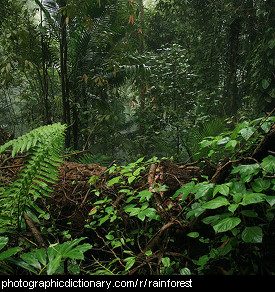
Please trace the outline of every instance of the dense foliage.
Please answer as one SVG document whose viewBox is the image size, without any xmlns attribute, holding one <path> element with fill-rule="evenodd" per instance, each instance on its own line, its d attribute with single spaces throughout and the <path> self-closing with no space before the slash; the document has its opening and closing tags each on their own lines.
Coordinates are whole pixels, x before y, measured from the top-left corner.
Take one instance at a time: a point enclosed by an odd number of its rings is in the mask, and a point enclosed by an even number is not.
<svg viewBox="0 0 275 292">
<path fill-rule="evenodd" d="M 0 15 L 0 137 L 5 131 L 10 140 L 0 146 L 0 234 L 0 272 L 6 274 L 19 273 L 44 274 L 66 273 L 77 274 L 203 274 L 210 273 L 247 274 L 275 273 L 269 260 L 274 239 L 274 145 L 265 155 L 253 156 L 253 152 L 262 139 L 274 131 L 274 47 L 274 11 L 271 1 L 241 0 L 153 0 L 2 0 Z M 85 233 L 75 237 L 68 229 L 58 227 L 55 218 L 51 218 L 47 198 L 51 198 L 57 182 L 61 163 L 65 159 L 85 164 L 96 163 L 109 166 L 104 174 L 104 182 L 100 175 L 91 176 L 89 182 L 92 199 L 88 200 L 90 211 L 85 223 Z M 153 164 L 160 166 L 166 158 L 176 163 L 193 163 L 202 169 L 208 164 L 225 173 L 222 180 L 217 181 L 214 176 L 207 173 L 171 190 L 167 185 L 159 183 L 148 184 L 146 178 Z M 11 180 L 5 178 L 8 161 L 20 161 L 20 169 Z M 29 227 L 38 243 L 34 244 L 26 235 Z"/>
</svg>

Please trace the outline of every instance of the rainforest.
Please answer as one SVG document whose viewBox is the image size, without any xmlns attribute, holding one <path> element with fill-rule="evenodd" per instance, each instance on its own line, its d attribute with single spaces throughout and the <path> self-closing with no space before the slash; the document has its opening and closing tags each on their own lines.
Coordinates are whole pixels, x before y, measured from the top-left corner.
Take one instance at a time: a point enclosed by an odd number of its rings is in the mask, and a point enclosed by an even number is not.
<svg viewBox="0 0 275 292">
<path fill-rule="evenodd" d="M 25 0 L 1 0 L 0 27 L 0 275 L 117 275 L 149 276 L 236 275 L 275 275 L 275 88 L 275 55 L 274 6 L 270 0 Z"/>
</svg>

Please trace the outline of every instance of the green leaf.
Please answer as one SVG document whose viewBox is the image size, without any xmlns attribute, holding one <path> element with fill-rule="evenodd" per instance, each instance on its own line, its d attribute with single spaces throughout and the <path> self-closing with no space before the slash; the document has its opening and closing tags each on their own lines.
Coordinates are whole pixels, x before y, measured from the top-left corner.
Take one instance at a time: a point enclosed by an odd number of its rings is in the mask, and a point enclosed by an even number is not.
<svg viewBox="0 0 275 292">
<path fill-rule="evenodd" d="M 108 187 L 109 187 L 119 182 L 119 181 L 121 177 L 122 176 L 117 176 L 119 177 L 116 177 L 112 179 L 108 182 Z"/>
<path fill-rule="evenodd" d="M 194 181 L 192 181 L 180 187 L 175 193 L 172 198 L 179 197 L 177 196 L 182 195 L 182 200 L 183 200 L 191 193 L 195 193 L 196 191 L 196 186 Z"/>
<path fill-rule="evenodd" d="M 1 253 L 0 254 L 0 261 L 5 259 L 9 258 L 14 255 L 21 250 L 23 250 L 19 247 L 14 247 L 12 248 L 11 248 Z"/>
<path fill-rule="evenodd" d="M 220 197 L 222 196 L 218 197 L 207 202 L 202 205 L 203 208 L 206 209 L 216 209 L 222 206 L 224 206 L 229 205 L 229 204 L 228 200 L 224 197 Z"/>
<path fill-rule="evenodd" d="M 246 183 L 250 181 L 254 175 L 258 174 L 259 170 L 260 172 L 260 167 L 257 162 L 256 164 L 245 165 L 241 165 L 234 168 L 231 173 L 233 174 L 237 173 L 241 173 L 240 174 L 243 182 Z"/>
<path fill-rule="evenodd" d="M 265 199 L 269 204 L 271 207 L 275 204 L 275 196 L 266 196 Z"/>
<path fill-rule="evenodd" d="M 139 192 L 138 196 L 140 197 L 140 202 L 142 202 L 146 200 L 149 201 L 151 197 L 153 194 L 153 193 L 148 190 L 144 190 L 140 192 Z"/>
<path fill-rule="evenodd" d="M 238 143 L 238 141 L 236 140 L 230 140 L 225 146 L 226 150 L 228 148 L 233 148 L 234 149 Z"/>
<path fill-rule="evenodd" d="M 188 268 L 184 267 L 186 268 L 182 268 L 180 271 L 180 275 L 191 275 L 191 272 Z"/>
<path fill-rule="evenodd" d="M 131 184 L 136 178 L 136 176 L 130 176 L 132 177 L 128 177 L 128 183 Z"/>
<path fill-rule="evenodd" d="M 272 173 L 275 173 L 275 156 L 271 155 L 268 155 L 270 156 L 265 157 L 262 162 L 261 165 L 268 171 Z"/>
<path fill-rule="evenodd" d="M 239 204 L 231 204 L 228 208 L 228 210 L 232 213 L 234 213 L 237 208 L 238 208 Z"/>
<path fill-rule="evenodd" d="M 201 141 L 200 144 L 201 148 L 203 148 L 208 147 L 212 145 L 213 141 L 205 140 Z"/>
<path fill-rule="evenodd" d="M 134 265 L 135 261 L 135 257 L 129 257 L 125 259 L 126 263 L 125 270 L 127 271 L 128 270 Z"/>
<path fill-rule="evenodd" d="M 246 227 L 242 233 L 241 236 L 243 241 L 247 243 L 260 243 L 262 242 L 263 234 L 262 229 L 260 227 L 256 226 L 252 227 Z"/>
<path fill-rule="evenodd" d="M 169 267 L 170 265 L 170 258 L 169 257 L 165 257 L 161 259 L 162 263 L 165 267 Z"/>
<path fill-rule="evenodd" d="M 40 248 L 42 249 L 38 249 L 35 251 L 35 255 L 36 257 L 39 261 L 41 263 L 45 266 L 47 262 L 47 256 L 46 249 L 44 248 Z"/>
<path fill-rule="evenodd" d="M 220 221 L 213 226 L 214 229 L 216 233 L 223 232 L 225 232 L 234 228 L 239 224 L 241 223 L 241 219 L 236 217 L 229 217 Z"/>
<path fill-rule="evenodd" d="M 4 246 L 6 246 L 9 240 L 8 237 L 2 237 L 1 235 L 0 240 L 0 252 L 2 250 Z"/>
<path fill-rule="evenodd" d="M 196 192 L 195 199 L 197 199 L 207 195 L 213 190 L 214 184 L 212 183 L 199 183 L 197 186 L 197 190 Z"/>
<path fill-rule="evenodd" d="M 227 143 L 230 139 L 229 137 L 225 137 L 225 138 L 220 139 L 217 141 L 217 145 L 222 145 Z"/>
<path fill-rule="evenodd" d="M 270 84 L 270 80 L 268 79 L 263 79 L 262 81 L 262 85 L 263 89 L 267 89 L 268 88 Z"/>
<path fill-rule="evenodd" d="M 260 178 L 255 179 L 252 183 L 251 181 L 251 186 L 254 191 L 258 193 L 264 191 L 262 190 L 266 190 L 270 187 L 271 183 L 270 180 L 259 177 Z"/>
<path fill-rule="evenodd" d="M 260 193 L 247 193 L 245 194 L 244 194 L 242 202 L 239 204 L 241 204 L 245 206 L 250 204 L 254 204 L 259 203 L 265 200 L 265 196 L 267 195 Z"/>
<path fill-rule="evenodd" d="M 79 245 L 75 247 L 71 250 L 62 255 L 64 256 L 62 257 L 67 257 L 73 259 L 78 259 L 83 260 L 84 258 L 84 253 L 88 250 L 92 248 L 92 245 L 85 243 L 86 244 Z"/>
<path fill-rule="evenodd" d="M 109 213 L 108 215 L 105 216 L 99 219 L 99 226 L 100 226 L 107 221 L 110 217 Z"/>
<path fill-rule="evenodd" d="M 239 134 L 240 133 L 244 140 L 248 140 L 252 135 L 254 133 L 255 129 L 251 127 L 246 127 L 248 128 L 245 128 L 241 130 L 240 130 Z"/>
<path fill-rule="evenodd" d="M 197 232 L 191 232 L 186 235 L 189 237 L 195 238 L 199 237 L 199 233 Z"/>
<path fill-rule="evenodd" d="M 47 274 L 49 275 L 53 275 L 58 268 L 59 268 L 62 257 L 62 255 L 57 255 L 53 260 L 49 261 L 49 264 L 47 266 Z"/>
<path fill-rule="evenodd" d="M 230 195 L 229 194 L 229 188 L 228 184 L 223 184 L 221 185 L 216 185 L 216 186 L 213 192 L 213 196 L 215 196 L 218 192 L 223 195 L 226 196 Z"/>
<path fill-rule="evenodd" d="M 41 269 L 41 266 L 37 258 L 33 252 L 29 252 L 29 253 L 22 254 L 20 257 L 27 263 L 35 268 L 39 270 Z"/>
</svg>

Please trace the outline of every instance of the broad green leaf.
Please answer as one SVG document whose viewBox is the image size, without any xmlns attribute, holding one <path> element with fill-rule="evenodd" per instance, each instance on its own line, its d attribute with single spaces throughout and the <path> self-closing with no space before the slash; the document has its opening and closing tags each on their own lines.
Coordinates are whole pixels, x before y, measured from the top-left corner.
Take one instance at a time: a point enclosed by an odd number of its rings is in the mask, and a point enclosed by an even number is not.
<svg viewBox="0 0 275 292">
<path fill-rule="evenodd" d="M 224 137 L 226 138 L 223 138 L 217 141 L 217 145 L 222 145 L 227 143 L 230 139 L 229 137 Z"/>
<path fill-rule="evenodd" d="M 197 199 L 207 195 L 213 190 L 214 184 L 212 183 L 201 183 L 197 185 L 196 193 L 195 198 Z"/>
<path fill-rule="evenodd" d="M 125 270 L 127 271 L 128 270 L 134 265 L 135 261 L 135 257 L 129 257 L 125 259 L 126 263 Z"/>
<path fill-rule="evenodd" d="M 116 177 L 112 179 L 108 182 L 108 187 L 109 187 L 119 182 L 119 181 L 121 177 L 122 176 L 117 176 L 119 177 Z"/>
<path fill-rule="evenodd" d="M 235 181 L 237 182 L 233 182 L 232 187 L 231 189 L 233 193 L 239 193 L 243 194 L 247 192 L 246 188 L 245 183 L 244 183 L 241 181 Z"/>
<path fill-rule="evenodd" d="M 238 208 L 239 204 L 230 204 L 232 205 L 228 206 L 228 210 L 232 213 L 234 213 L 237 208 Z"/>
<path fill-rule="evenodd" d="M 205 218 L 202 219 L 202 222 L 205 224 L 214 224 L 212 223 L 216 222 L 221 219 L 220 215 L 215 215 L 213 216 L 209 216 Z"/>
<path fill-rule="evenodd" d="M 268 202 L 271 207 L 275 204 L 275 196 L 265 196 L 265 200 Z"/>
<path fill-rule="evenodd" d="M 213 192 L 213 196 L 215 196 L 218 192 L 223 195 L 226 196 L 230 195 L 229 194 L 229 188 L 228 184 L 223 184 L 221 185 L 216 185 L 216 186 Z"/>
<path fill-rule="evenodd" d="M 201 141 L 200 144 L 201 148 L 203 148 L 208 147 L 212 145 L 213 141 L 205 140 Z"/>
<path fill-rule="evenodd" d="M 67 257 L 73 259 L 79 259 L 83 260 L 84 258 L 84 252 L 85 252 L 93 247 L 90 244 L 86 243 L 85 244 L 79 245 L 75 247 L 71 250 L 67 252 L 63 255 L 63 257 Z"/>
<path fill-rule="evenodd" d="M 41 269 L 41 266 L 34 252 L 28 252 L 30 253 L 25 253 L 20 256 L 24 261 L 35 268 L 39 270 Z"/>
<path fill-rule="evenodd" d="M 228 142 L 225 146 L 226 150 L 228 148 L 233 148 L 234 149 L 238 143 L 238 141 L 236 140 L 232 140 L 228 141 Z"/>
<path fill-rule="evenodd" d="M 236 217 L 229 217 L 220 221 L 213 226 L 214 229 L 216 233 L 229 231 L 230 230 L 236 227 L 237 225 L 241 223 L 241 219 Z"/>
<path fill-rule="evenodd" d="M 215 209 L 220 207 L 223 206 L 229 205 L 229 204 L 228 200 L 224 197 L 220 197 L 222 196 L 218 197 L 207 202 L 202 205 L 203 208 L 206 209 Z"/>
<path fill-rule="evenodd" d="M 196 191 L 197 186 L 196 186 L 194 181 L 192 181 L 180 187 L 175 193 L 172 198 L 179 197 L 177 196 L 182 195 L 182 200 L 183 200 L 191 193 L 195 193 Z"/>
<path fill-rule="evenodd" d="M 256 178 L 252 183 L 251 181 L 251 186 L 254 191 L 258 193 L 264 191 L 262 190 L 266 190 L 270 187 L 271 183 L 269 179 L 265 179 L 260 177 L 258 178 Z"/>
<path fill-rule="evenodd" d="M 260 167 L 257 162 L 256 164 L 245 165 L 241 165 L 234 168 L 231 173 L 234 174 L 239 172 L 243 182 L 246 183 L 250 181 L 254 175 L 258 174 L 259 170 L 260 172 Z"/>
<path fill-rule="evenodd" d="M 265 157 L 262 162 L 261 165 L 268 171 L 272 173 L 275 173 L 275 156 L 271 155 L 268 155 L 270 156 Z"/>
<path fill-rule="evenodd" d="M 14 247 L 12 248 L 11 248 L 1 253 L 0 254 L 0 261 L 5 259 L 9 258 L 14 255 L 21 250 L 23 250 L 19 247 Z"/>
<path fill-rule="evenodd" d="M 56 271 L 59 268 L 62 257 L 62 255 L 58 255 L 51 261 L 49 261 L 49 264 L 47 266 L 47 274 L 49 275 L 53 275 Z"/>
<path fill-rule="evenodd" d="M 242 233 L 241 236 L 244 242 L 249 243 L 262 243 L 263 233 L 261 228 L 257 226 L 252 226 L 254 227 L 246 227 Z"/>
<path fill-rule="evenodd" d="M 114 238 L 115 237 L 111 234 L 107 234 L 105 237 L 109 240 L 113 240 Z"/>
<path fill-rule="evenodd" d="M 267 195 L 260 193 L 247 193 L 245 194 L 244 194 L 242 202 L 239 204 L 241 204 L 245 206 L 250 204 L 254 204 L 259 203 L 265 200 L 265 196 Z"/>
<path fill-rule="evenodd" d="M 239 131 L 241 132 L 239 132 L 244 139 L 244 140 L 248 140 L 252 135 L 254 133 L 255 129 L 251 127 L 246 127 L 248 128 L 245 128 L 241 130 Z"/>
<path fill-rule="evenodd" d="M 140 197 L 140 202 L 144 202 L 145 200 L 149 201 L 151 197 L 153 194 L 153 193 L 148 190 L 144 190 L 140 192 L 139 192 L 138 196 Z"/>
<path fill-rule="evenodd" d="M 45 266 L 47 262 L 47 256 L 46 249 L 44 248 L 40 248 L 42 249 L 38 249 L 35 251 L 35 255 L 36 257 L 39 261 L 41 263 Z"/>
<path fill-rule="evenodd" d="M 190 218 L 192 216 L 197 217 L 202 214 L 205 210 L 204 207 L 203 209 L 200 203 L 195 203 L 191 205 L 192 210 L 189 211 L 186 215 L 186 219 Z"/>
<path fill-rule="evenodd" d="M 128 216 L 135 216 L 140 212 L 140 208 L 132 208 L 131 212 L 130 210 L 130 215 Z"/>
</svg>

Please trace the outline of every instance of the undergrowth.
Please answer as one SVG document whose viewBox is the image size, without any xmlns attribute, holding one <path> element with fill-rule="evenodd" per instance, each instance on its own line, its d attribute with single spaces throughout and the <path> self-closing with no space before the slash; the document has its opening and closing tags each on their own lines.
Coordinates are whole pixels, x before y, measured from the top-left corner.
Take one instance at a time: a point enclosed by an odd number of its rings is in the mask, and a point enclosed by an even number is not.
<svg viewBox="0 0 275 292">
<path fill-rule="evenodd" d="M 202 181 L 193 180 L 183 185 L 174 193 L 169 193 L 168 187 L 155 181 L 148 184 L 147 179 L 153 165 L 158 166 L 161 161 L 155 157 L 146 161 L 142 158 L 125 166 L 112 165 L 106 172 L 108 179 L 107 183 L 101 183 L 101 177 L 92 176 L 89 181 L 94 199 L 85 226 L 87 236 L 64 241 L 60 239 L 43 247 L 24 244 L 18 240 L 9 244 L 9 239 L 15 234 L 22 234 L 26 228 L 23 218 L 25 213 L 38 223 L 40 218 L 49 219 L 46 211 L 39 208 L 35 203 L 37 199 L 50 196 L 51 190 L 48 183 L 54 184 L 58 175 L 56 167 L 61 161 L 59 157 L 63 146 L 65 126 L 58 124 L 39 128 L 22 137 L 9 142 L 0 148 L 0 154 L 9 149 L 14 157 L 18 152 L 25 153 L 24 164 L 19 176 L 11 185 L 1 187 L 1 207 L 0 222 L 1 226 L 0 249 L 0 267 L 2 273 L 13 274 L 17 267 L 32 274 L 172 274 L 206 274 L 210 273 L 235 274 L 274 274 L 274 231 L 275 181 L 275 156 L 271 154 L 258 161 L 249 155 L 254 145 L 268 132 L 274 121 L 273 117 L 265 120 L 259 119 L 249 122 L 244 122 L 231 131 L 215 137 L 206 137 L 199 145 L 206 152 L 208 157 L 217 163 L 223 158 L 219 169 L 227 169 L 227 174 L 221 183 L 217 183 L 213 177 L 204 177 Z M 56 228 L 53 221 L 52 229 Z"/>
</svg>

